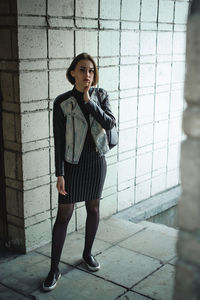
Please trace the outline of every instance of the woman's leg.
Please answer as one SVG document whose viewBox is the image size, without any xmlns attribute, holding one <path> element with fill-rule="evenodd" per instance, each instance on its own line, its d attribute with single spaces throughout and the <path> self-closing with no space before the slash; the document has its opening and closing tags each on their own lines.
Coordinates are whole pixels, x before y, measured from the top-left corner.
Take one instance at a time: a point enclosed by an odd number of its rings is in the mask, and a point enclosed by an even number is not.
<svg viewBox="0 0 200 300">
<path fill-rule="evenodd" d="M 92 247 L 95 237 L 98 228 L 99 220 L 99 206 L 100 200 L 98 199 L 94 200 L 88 201 L 85 203 L 87 214 L 86 224 L 85 235 L 85 245 L 83 255 L 83 257 L 87 257 L 87 256 L 91 255 L 91 251 Z"/>
<path fill-rule="evenodd" d="M 51 271 L 55 272 L 56 271 L 58 270 L 58 265 L 60 260 L 61 254 L 65 239 L 67 230 L 67 227 L 73 213 L 74 205 L 75 204 L 59 204 L 58 206 L 58 210 L 56 220 L 53 229 L 52 238 L 52 242 L 51 263 Z"/>
</svg>

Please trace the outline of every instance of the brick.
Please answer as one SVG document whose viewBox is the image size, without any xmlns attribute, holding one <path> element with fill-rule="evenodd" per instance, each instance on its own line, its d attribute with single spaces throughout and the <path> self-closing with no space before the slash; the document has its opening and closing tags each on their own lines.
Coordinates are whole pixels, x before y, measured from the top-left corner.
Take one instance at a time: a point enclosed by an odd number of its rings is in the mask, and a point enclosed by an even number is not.
<svg viewBox="0 0 200 300">
<path fill-rule="evenodd" d="M 161 192 L 166 190 L 166 174 L 159 174 L 161 175 L 152 178 L 151 195 L 155 195 Z"/>
<path fill-rule="evenodd" d="M 136 128 L 126 128 L 128 129 L 120 130 L 119 135 L 119 153 L 124 152 L 132 150 L 136 148 Z"/>
<path fill-rule="evenodd" d="M 105 218 L 112 215 L 113 213 L 114 215 L 117 211 L 117 198 L 116 200 L 117 194 L 115 194 L 108 196 L 101 200 L 100 205 L 100 219 Z"/>
<path fill-rule="evenodd" d="M 120 211 L 127 208 L 132 206 L 134 203 L 134 188 L 133 186 L 131 187 L 126 189 L 119 192 L 118 193 L 118 211 Z"/>
<path fill-rule="evenodd" d="M 132 120 L 136 120 L 137 116 L 137 98 L 135 97 L 130 97 L 132 98 L 128 98 L 120 99 L 120 108 L 119 112 L 120 116 L 120 123 L 127 122 Z"/>
<path fill-rule="evenodd" d="M 97 56 L 97 32 L 91 31 L 76 31 L 76 51 L 76 55 L 77 55 L 83 52 L 86 52 L 93 56 Z"/>
<path fill-rule="evenodd" d="M 87 18 L 97 18 L 98 16 L 98 0 L 93 1 L 91 6 L 91 1 L 89 0 L 76 0 L 76 16 Z"/>
<path fill-rule="evenodd" d="M 167 164 L 167 150 L 165 147 L 164 149 L 160 149 L 154 150 L 153 155 L 153 170 L 159 169 L 161 168 L 165 168 Z"/>
<path fill-rule="evenodd" d="M 75 22 L 76 27 L 79 28 L 89 28 L 89 29 L 93 28 L 97 29 L 98 27 L 98 22 L 97 20 L 85 19 L 76 19 Z"/>
<path fill-rule="evenodd" d="M 104 0 L 101 0 L 100 11 L 100 17 L 106 19 L 119 19 L 120 15 L 120 0 L 112 0 L 108 1 Z M 114 8 L 116 9 L 113 9 Z"/>
<path fill-rule="evenodd" d="M 47 42 L 46 31 L 45 29 L 41 29 L 19 28 L 18 33 L 18 40 L 19 54 L 19 58 L 46 58 L 47 56 Z"/>
<path fill-rule="evenodd" d="M 159 10 L 158 21 L 161 22 L 171 23 L 173 22 L 174 8 L 174 2 L 170 1 L 160 1 L 159 4 Z"/>
<path fill-rule="evenodd" d="M 118 185 L 117 184 L 117 168 L 116 164 L 111 164 L 113 165 L 107 165 L 107 173 L 104 185 L 104 189 L 109 187 L 112 186 Z"/>
<path fill-rule="evenodd" d="M 51 224 L 50 219 L 48 219 L 44 221 L 34 225 L 27 228 L 26 227 L 25 234 L 26 248 L 28 252 L 36 248 L 44 245 L 50 241 L 51 239 Z"/>
<path fill-rule="evenodd" d="M 153 64 L 142 64 L 141 66 L 140 64 L 139 82 L 139 86 L 142 87 L 153 86 L 155 83 L 155 65 Z"/>
<path fill-rule="evenodd" d="M 24 217 L 26 218 L 40 213 L 50 209 L 50 189 L 49 185 L 43 185 L 45 186 L 38 187 L 35 189 L 24 191 Z M 42 198 L 42 202 L 41 200 Z"/>
<path fill-rule="evenodd" d="M 142 182 L 138 184 L 137 183 L 135 188 L 136 190 L 135 199 L 135 203 L 137 203 L 141 201 L 149 198 L 150 196 L 151 182 L 149 179 L 148 181 Z"/>
<path fill-rule="evenodd" d="M 49 150 L 47 149 L 43 149 L 39 150 L 28 152 L 24 154 L 23 155 L 23 167 L 24 177 L 24 181 L 30 179 L 31 179 L 48 174 L 49 174 Z M 41 163 L 42 160 L 42 165 Z"/>
<path fill-rule="evenodd" d="M 120 26 L 120 22 L 118 21 L 117 21 L 101 20 L 99 26 L 100 24 L 100 29 L 115 29 L 119 30 Z"/>
<path fill-rule="evenodd" d="M 170 95 L 169 92 L 165 92 L 167 93 L 157 93 L 155 99 L 155 120 L 158 121 L 162 119 L 166 119 L 168 118 L 169 108 Z M 172 97 L 171 100 L 171 104 L 173 100 L 173 98 Z"/>
<path fill-rule="evenodd" d="M 2 47 L 1 45 L 0 49 L 0 58 L 3 59 L 10 59 L 12 58 L 12 54 L 11 39 L 11 33 L 10 29 L 2 29 L 1 27 L 0 32 L 0 36 L 1 44 L 4 46 Z"/>
<path fill-rule="evenodd" d="M 9 224 L 8 222 L 8 245 L 13 248 L 16 249 L 20 250 L 20 252 L 25 253 L 25 244 L 24 233 L 24 229 L 12 224 Z"/>
<path fill-rule="evenodd" d="M 134 88 L 138 86 L 138 67 L 137 65 L 133 65 L 131 66 L 121 66 L 120 69 L 120 89 L 123 89 Z"/>
<path fill-rule="evenodd" d="M 146 145 L 152 144 L 153 140 L 153 124 L 149 124 L 141 126 L 138 129 L 137 136 L 138 134 L 137 141 L 137 147 L 142 147 Z"/>
<path fill-rule="evenodd" d="M 1 72 L 0 76 L 1 82 L 1 86 L 3 97 L 3 101 L 13 102 L 14 100 L 13 82 L 13 77 L 12 73 L 2 72 Z"/>
<path fill-rule="evenodd" d="M 181 141 L 181 126 L 182 120 L 181 115 L 179 118 L 171 119 L 169 123 L 169 137 L 170 143 L 177 142 L 177 141 Z"/>
<path fill-rule="evenodd" d="M 185 53 L 186 43 L 186 36 L 185 32 L 174 32 L 173 37 L 173 53 L 176 54 L 183 54 Z"/>
<path fill-rule="evenodd" d="M 121 16 L 122 20 L 139 21 L 140 7 L 140 0 L 134 0 L 136 1 L 129 0 L 125 0 L 123 1 L 122 2 L 122 14 Z"/>
<path fill-rule="evenodd" d="M 9 15 L 10 11 L 10 3 L 7 1 L 1 1 L 0 4 L 0 15 Z"/>
<path fill-rule="evenodd" d="M 143 21 L 148 22 L 146 21 L 152 22 L 152 21 L 156 22 L 157 16 L 157 9 L 158 1 L 156 0 L 148 1 L 150 0 L 143 0 L 142 3 L 141 17 L 141 21 Z"/>
<path fill-rule="evenodd" d="M 178 90 L 174 91 L 171 91 L 171 95 L 170 110 L 172 112 L 177 111 L 181 111 L 182 113 L 183 109 L 184 100 L 183 91 L 183 90 Z"/>
<path fill-rule="evenodd" d="M 66 70 L 61 70 L 63 71 L 57 70 L 59 71 L 55 70 L 57 71 L 50 71 L 50 77 L 49 81 L 50 87 L 50 98 L 53 99 L 59 95 L 67 91 L 67 90 L 71 90 L 73 87 L 66 78 Z"/>
<path fill-rule="evenodd" d="M 138 56 L 139 46 L 139 33 L 135 32 L 126 32 L 126 31 L 121 33 L 121 55 L 134 55 Z"/>
<path fill-rule="evenodd" d="M 149 32 L 141 31 L 140 38 L 140 55 L 144 55 L 155 54 L 156 52 L 156 33 L 151 31 Z M 148 43 L 148 48 L 147 46 Z"/>
<path fill-rule="evenodd" d="M 157 39 L 157 53 L 160 54 L 171 54 L 172 50 L 172 32 L 158 32 Z M 182 45 L 181 46 L 182 48 Z"/>
<path fill-rule="evenodd" d="M 3 125 L 3 136 L 5 140 L 15 141 L 15 115 L 11 113 L 4 112 L 2 113 Z"/>
<path fill-rule="evenodd" d="M 73 16 L 74 10 L 74 1 L 72 0 L 67 0 L 69 1 L 63 0 L 59 0 L 55 2 L 54 0 L 48 0 L 48 14 L 52 16 L 65 16 L 63 17 L 69 16 Z"/>
<path fill-rule="evenodd" d="M 157 67 L 156 82 L 159 85 L 169 84 L 171 80 L 171 63 L 158 63 Z"/>
<path fill-rule="evenodd" d="M 8 151 L 4 151 L 4 159 L 5 175 L 6 177 L 13 178 L 13 179 L 16 178 L 16 154 L 14 152 Z"/>
<path fill-rule="evenodd" d="M 168 139 L 168 121 L 166 120 L 162 120 L 164 121 L 157 122 L 155 123 L 154 128 L 154 143 L 157 143 Z"/>
<path fill-rule="evenodd" d="M 179 183 L 180 185 L 179 174 L 179 169 L 175 168 L 177 169 L 169 170 L 167 173 L 167 181 L 166 185 L 167 183 L 166 188 L 168 189 L 178 185 Z"/>
<path fill-rule="evenodd" d="M 142 155 L 138 155 L 137 157 L 136 170 L 136 177 L 138 177 L 151 172 L 152 166 L 152 153 L 150 152 L 148 152 Z"/>
<path fill-rule="evenodd" d="M 47 99 L 48 97 L 48 84 L 47 73 L 46 71 L 36 72 L 32 72 L 20 73 L 20 92 L 21 102 L 25 101 L 27 102 L 31 100 Z M 42 83 L 42 89 L 41 86 L 41 81 Z"/>
<path fill-rule="evenodd" d="M 154 108 L 154 95 L 144 95 L 139 97 L 138 106 L 138 125 L 144 124 L 147 123 L 153 122 Z"/>
<path fill-rule="evenodd" d="M 118 162 L 117 170 L 118 172 L 118 182 L 119 184 L 123 182 L 125 182 L 134 178 L 135 176 L 135 158 L 131 158 Z"/>
<path fill-rule="evenodd" d="M 62 29 L 56 30 L 51 30 L 53 29 L 49 30 L 49 56 L 52 58 L 60 58 L 73 57 L 74 52 L 73 49 L 73 42 L 74 44 L 73 36 L 73 32 L 68 30 L 60 30 Z"/>
<path fill-rule="evenodd" d="M 185 63 L 183 62 L 174 62 L 172 66 L 172 82 L 175 83 L 180 82 L 184 82 L 185 70 Z"/>
<path fill-rule="evenodd" d="M 118 56 L 119 54 L 119 32 L 115 31 L 100 31 L 99 36 L 99 55 L 102 56 Z M 107 47 L 104 46 L 107 45 Z"/>
<path fill-rule="evenodd" d="M 186 24 L 187 20 L 188 12 L 188 4 L 190 3 L 184 2 L 180 2 L 176 1 L 175 4 L 175 23 L 179 23 Z"/>
<path fill-rule="evenodd" d="M 118 90 L 118 82 L 119 72 L 118 67 L 108 67 L 106 68 L 100 68 L 99 71 L 99 86 L 103 88 L 108 91 L 113 91 Z"/>
<path fill-rule="evenodd" d="M 12 189 L 8 187 L 6 187 L 6 208 L 8 213 L 12 215 L 18 216 L 19 215 L 18 210 L 18 205 L 17 192 L 18 194 L 17 190 Z"/>
<path fill-rule="evenodd" d="M 46 1 L 44 0 L 34 0 L 30 2 L 31 1 L 25 0 L 19 0 L 18 3 L 18 14 L 24 14 L 41 15 L 45 15 L 46 13 Z"/>
<path fill-rule="evenodd" d="M 46 111 L 42 111 L 44 112 L 39 112 L 29 113 L 23 114 L 21 119 L 22 137 L 22 142 L 24 143 L 41 139 L 47 138 L 49 133 L 48 124 L 48 112 Z"/>
<path fill-rule="evenodd" d="M 180 144 L 178 143 L 170 145 L 169 144 L 168 155 L 168 161 L 167 165 L 169 171 L 170 170 L 177 168 L 179 164 L 180 148 Z"/>
</svg>

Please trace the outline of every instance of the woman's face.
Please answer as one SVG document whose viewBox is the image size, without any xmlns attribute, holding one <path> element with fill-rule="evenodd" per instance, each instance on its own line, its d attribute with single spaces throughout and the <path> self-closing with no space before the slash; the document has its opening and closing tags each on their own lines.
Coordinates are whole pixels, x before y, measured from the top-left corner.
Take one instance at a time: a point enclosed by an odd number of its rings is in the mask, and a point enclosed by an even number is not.
<svg viewBox="0 0 200 300">
<path fill-rule="evenodd" d="M 89 60 L 80 60 L 77 64 L 74 70 L 71 71 L 72 78 L 73 76 L 75 80 L 76 89 L 82 92 L 83 92 L 86 87 L 90 87 L 92 85 L 94 78 L 94 67 L 93 63 Z"/>
</svg>

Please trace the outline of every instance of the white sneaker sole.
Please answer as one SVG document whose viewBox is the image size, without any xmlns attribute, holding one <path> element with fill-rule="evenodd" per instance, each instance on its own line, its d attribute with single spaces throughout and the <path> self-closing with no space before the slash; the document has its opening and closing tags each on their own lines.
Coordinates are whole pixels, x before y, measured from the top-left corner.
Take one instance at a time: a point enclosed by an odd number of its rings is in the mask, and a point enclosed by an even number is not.
<svg viewBox="0 0 200 300">
<path fill-rule="evenodd" d="M 92 267 L 89 265 L 87 263 L 84 259 L 83 257 L 82 260 L 84 262 L 88 269 L 94 272 L 99 270 L 101 266 L 100 267 L 100 263 L 97 267 Z"/>
<path fill-rule="evenodd" d="M 43 290 L 46 291 L 50 291 L 56 288 L 59 278 L 60 280 L 61 274 L 62 273 L 60 273 L 58 278 L 56 282 L 53 286 L 49 287 L 45 287 L 44 284 L 43 282 Z"/>
</svg>

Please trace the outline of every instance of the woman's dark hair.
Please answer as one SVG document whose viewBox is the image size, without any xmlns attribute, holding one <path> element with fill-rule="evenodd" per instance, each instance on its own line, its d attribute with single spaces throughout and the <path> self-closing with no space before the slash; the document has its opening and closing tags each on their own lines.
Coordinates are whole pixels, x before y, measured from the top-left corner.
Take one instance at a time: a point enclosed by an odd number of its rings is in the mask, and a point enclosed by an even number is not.
<svg viewBox="0 0 200 300">
<path fill-rule="evenodd" d="M 76 66 L 80 60 L 89 60 L 93 63 L 94 67 L 94 79 L 92 83 L 92 86 L 95 86 L 98 82 L 99 77 L 98 70 L 96 64 L 94 60 L 89 54 L 85 53 L 80 53 L 82 54 L 77 55 L 73 60 L 68 69 L 67 68 L 66 76 L 70 83 L 74 85 L 75 84 L 75 80 L 73 76 L 71 75 L 71 71 L 75 69 L 76 67 Z"/>
</svg>

